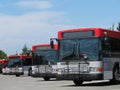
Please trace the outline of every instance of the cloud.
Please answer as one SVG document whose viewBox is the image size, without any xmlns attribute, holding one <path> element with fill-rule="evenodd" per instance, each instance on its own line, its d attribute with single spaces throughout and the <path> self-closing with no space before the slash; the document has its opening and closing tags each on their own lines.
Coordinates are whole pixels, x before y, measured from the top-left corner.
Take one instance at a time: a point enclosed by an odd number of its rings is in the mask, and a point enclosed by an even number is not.
<svg viewBox="0 0 120 90">
<path fill-rule="evenodd" d="M 0 3 L 0 6 L 3 10 L 4 11 L 0 13 L 0 39 L 1 43 L 0 45 L 0 49 L 6 52 L 8 55 L 16 53 L 16 50 L 19 54 L 20 53 L 25 43 L 30 49 L 32 45 L 40 44 L 49 43 L 49 39 L 52 38 L 57 37 L 57 32 L 62 29 L 66 29 L 71 27 L 69 24 L 69 19 L 65 17 L 65 13 L 63 12 L 56 11 L 52 11 L 49 9 L 53 7 L 53 4 L 47 1 L 31 0 L 20 0 L 22 1 L 9 3 L 4 4 Z M 33 9 L 31 10 L 27 10 L 28 9 Z M 19 9 L 20 7 L 21 9 L 21 10 Z M 22 13 L 17 13 L 20 12 Z M 24 10 L 25 8 L 26 10 Z"/>
<path fill-rule="evenodd" d="M 46 9 L 48 9 L 54 6 L 49 2 L 47 1 L 21 1 L 14 4 L 19 7 L 24 8 L 37 9 L 41 10 Z"/>
<path fill-rule="evenodd" d="M 35 12 L 19 15 L 0 15 L 0 42 L 1 40 L 0 48 L 3 50 L 9 55 L 9 54 L 13 54 L 17 51 L 19 53 L 20 53 L 22 48 L 24 44 L 27 44 L 30 49 L 32 45 L 33 45 L 41 43 L 41 44 L 45 43 L 49 43 L 49 39 L 52 37 L 57 37 L 57 34 L 58 30 L 70 28 L 72 26 L 68 25 L 68 20 L 65 16 L 64 18 L 65 13 L 61 12 L 49 11 L 42 11 L 40 12 Z"/>
</svg>

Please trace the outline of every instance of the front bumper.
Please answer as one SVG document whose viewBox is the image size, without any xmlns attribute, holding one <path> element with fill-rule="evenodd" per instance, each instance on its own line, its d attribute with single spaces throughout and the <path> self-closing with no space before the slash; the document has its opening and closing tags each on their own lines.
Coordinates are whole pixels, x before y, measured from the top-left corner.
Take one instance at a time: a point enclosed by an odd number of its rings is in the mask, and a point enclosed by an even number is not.
<svg viewBox="0 0 120 90">
<path fill-rule="evenodd" d="M 36 74 L 31 74 L 31 77 L 40 77 L 39 73 L 34 73 Z"/>
<path fill-rule="evenodd" d="M 30 75 L 33 77 L 45 77 L 56 78 L 57 76 L 57 74 L 55 73 L 37 73 Z"/>
<path fill-rule="evenodd" d="M 58 80 L 81 80 L 85 81 L 98 80 L 103 80 L 103 74 L 60 74 L 62 75 L 58 74 L 57 77 Z"/>
<path fill-rule="evenodd" d="M 23 75 L 25 73 L 21 72 L 15 72 L 14 75 Z"/>
</svg>

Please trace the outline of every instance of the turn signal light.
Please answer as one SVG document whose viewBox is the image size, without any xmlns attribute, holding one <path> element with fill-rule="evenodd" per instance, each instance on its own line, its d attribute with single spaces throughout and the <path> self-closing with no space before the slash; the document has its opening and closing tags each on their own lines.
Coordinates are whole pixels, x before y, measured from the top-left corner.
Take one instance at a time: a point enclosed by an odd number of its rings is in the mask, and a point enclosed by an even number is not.
<svg viewBox="0 0 120 90">
<path fill-rule="evenodd" d="M 103 70 L 102 66 L 101 68 L 100 66 L 98 69 L 97 67 L 97 71 L 102 72 Z"/>
</svg>

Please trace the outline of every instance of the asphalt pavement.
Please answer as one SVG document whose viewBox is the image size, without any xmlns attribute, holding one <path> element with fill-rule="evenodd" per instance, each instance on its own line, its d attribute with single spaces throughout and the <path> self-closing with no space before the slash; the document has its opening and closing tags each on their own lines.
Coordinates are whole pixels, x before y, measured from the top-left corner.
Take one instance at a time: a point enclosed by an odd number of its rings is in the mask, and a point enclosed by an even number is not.
<svg viewBox="0 0 120 90">
<path fill-rule="evenodd" d="M 114 84 L 112 84 L 108 81 L 100 81 L 84 82 L 82 86 L 75 86 L 73 82 L 71 81 L 64 81 L 66 80 L 59 81 L 55 79 L 51 79 L 50 81 L 45 81 L 41 78 L 33 78 L 29 76 L 30 77 L 26 76 L 23 76 L 17 77 L 13 75 L 0 75 L 0 90 L 120 90 L 120 83 Z"/>
</svg>

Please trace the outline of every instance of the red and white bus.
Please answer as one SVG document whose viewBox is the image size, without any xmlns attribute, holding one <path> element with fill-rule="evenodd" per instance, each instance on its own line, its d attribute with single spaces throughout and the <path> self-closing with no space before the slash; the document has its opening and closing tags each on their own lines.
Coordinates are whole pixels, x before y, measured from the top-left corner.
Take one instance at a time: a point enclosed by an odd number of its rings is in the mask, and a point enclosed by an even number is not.
<svg viewBox="0 0 120 90">
<path fill-rule="evenodd" d="M 108 29 L 96 28 L 77 28 L 79 29 L 62 30 L 58 32 L 58 40 L 56 41 L 60 42 L 58 44 L 59 48 L 58 52 L 59 60 L 57 64 L 58 70 L 58 77 L 59 79 L 68 80 L 73 80 L 73 82 L 77 85 L 81 85 L 84 81 L 101 80 L 109 80 L 113 82 L 116 81 L 120 81 L 120 32 L 116 31 L 106 30 Z"/>
<path fill-rule="evenodd" d="M 32 61 L 32 56 L 24 55 L 10 55 L 12 56 L 8 56 L 8 62 L 6 67 L 5 68 L 5 73 L 4 74 L 14 75 L 18 76 L 23 75 L 30 75 L 31 71 L 30 73 L 31 69 Z"/>
<path fill-rule="evenodd" d="M 3 73 L 3 69 L 5 66 L 7 62 L 7 60 L 3 59 L 1 59 L 0 62 L 0 74 Z"/>
<path fill-rule="evenodd" d="M 41 45 L 36 45 L 32 46 L 33 58 L 32 74 L 31 76 L 36 77 L 43 77 L 45 81 L 46 80 L 50 80 L 50 78 L 56 78 L 56 74 L 57 74 L 56 70 L 57 62 L 58 55 L 57 51 L 58 49 L 57 45 L 54 45 L 54 48 L 51 48 L 50 44 L 39 44 Z"/>
</svg>

